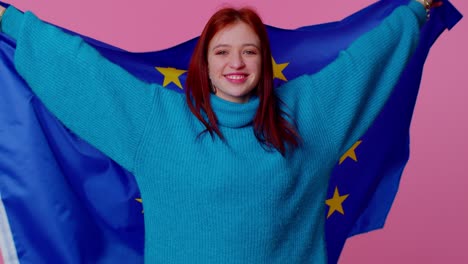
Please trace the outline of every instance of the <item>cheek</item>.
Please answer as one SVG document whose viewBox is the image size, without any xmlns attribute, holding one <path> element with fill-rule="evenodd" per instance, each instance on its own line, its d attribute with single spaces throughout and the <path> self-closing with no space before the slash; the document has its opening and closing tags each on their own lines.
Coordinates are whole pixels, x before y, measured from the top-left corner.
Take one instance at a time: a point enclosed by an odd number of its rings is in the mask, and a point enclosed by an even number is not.
<svg viewBox="0 0 468 264">
<path fill-rule="evenodd" d="M 210 78 L 212 74 L 213 66 L 214 64 L 212 59 L 211 56 L 208 56 L 207 61 L 207 68 Z"/>
<path fill-rule="evenodd" d="M 261 72 L 261 65 L 258 63 L 254 62 L 253 64 L 252 62 L 251 68 L 253 72 L 255 72 L 256 77 L 259 78 L 260 78 Z"/>
<path fill-rule="evenodd" d="M 208 71 L 209 75 L 214 77 L 215 75 L 219 74 L 219 73 L 221 69 L 220 64 L 216 62 L 211 60 L 211 62 L 209 59 L 208 64 Z"/>
<path fill-rule="evenodd" d="M 261 60 L 259 59 L 255 59 L 251 61 L 250 62 L 250 68 L 258 74 L 261 72 Z"/>
</svg>

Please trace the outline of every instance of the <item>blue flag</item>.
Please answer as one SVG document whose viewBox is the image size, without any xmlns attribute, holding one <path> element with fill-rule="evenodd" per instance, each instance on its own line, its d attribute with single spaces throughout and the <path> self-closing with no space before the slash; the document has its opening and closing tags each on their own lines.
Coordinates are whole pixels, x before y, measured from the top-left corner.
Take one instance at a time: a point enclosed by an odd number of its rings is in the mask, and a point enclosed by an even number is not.
<svg viewBox="0 0 468 264">
<path fill-rule="evenodd" d="M 143 263 L 144 224 L 141 202 L 138 187 L 133 176 L 111 160 L 66 129 L 54 116 L 49 113 L 16 72 L 12 63 L 15 43 L 4 34 L 0 34 L 0 252 L 0 263 L 46 263 L 52 261 L 58 263 Z M 444 30 L 452 27 L 461 19 L 461 15 L 447 0 L 442 6 L 433 10 L 430 20 L 422 30 L 420 45 L 409 63 L 384 110 L 363 138 L 342 156 L 330 179 L 326 215 L 326 234 L 329 263 L 336 263 L 346 240 L 350 236 L 382 227 L 397 191 L 400 177 L 409 155 L 409 125 L 418 90 L 423 65 L 430 47 Z M 337 57 L 339 51 L 346 48 L 357 38 L 377 25 L 399 5 L 406 4 L 408 0 L 385 0 L 376 3 L 341 21 L 291 30 L 268 27 L 271 42 L 275 71 L 275 85 L 279 85 L 303 74 L 310 74 L 318 71 Z M 189 60 L 197 38 L 163 51 L 143 53 L 130 53 L 89 38 L 83 37 L 102 54 L 142 80 L 159 83 L 168 89 L 182 92 Z"/>
</svg>

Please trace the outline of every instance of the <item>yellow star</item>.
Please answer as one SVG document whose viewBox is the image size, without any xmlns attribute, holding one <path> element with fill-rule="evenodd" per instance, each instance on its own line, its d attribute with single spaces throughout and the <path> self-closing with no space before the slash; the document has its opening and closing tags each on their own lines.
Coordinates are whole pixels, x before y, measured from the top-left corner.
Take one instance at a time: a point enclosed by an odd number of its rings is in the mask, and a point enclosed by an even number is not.
<svg viewBox="0 0 468 264">
<path fill-rule="evenodd" d="M 327 217 L 328 218 L 336 211 L 337 211 L 344 215 L 344 211 L 342 205 L 342 203 L 346 200 L 349 195 L 350 194 L 348 194 L 341 196 L 340 195 L 336 186 L 335 189 L 333 197 L 331 199 L 327 199 L 326 202 L 326 203 L 329 207 L 329 209 Z"/>
<path fill-rule="evenodd" d="M 355 150 L 362 142 L 362 140 L 359 140 L 348 150 L 342 155 L 339 161 L 339 165 L 340 164 L 349 157 L 350 158 L 356 162 L 357 162 L 357 157 L 355 151 Z"/>
<path fill-rule="evenodd" d="M 277 78 L 281 80 L 286 81 L 288 81 L 287 80 L 283 73 L 281 72 L 290 64 L 288 63 L 277 64 L 273 57 L 272 58 L 272 63 L 274 76 L 272 77 Z"/>
<path fill-rule="evenodd" d="M 135 200 L 141 203 L 142 203 L 142 199 L 140 198 L 136 198 Z M 142 209 L 142 214 L 144 212 Z"/>
<path fill-rule="evenodd" d="M 181 83 L 178 77 L 188 71 L 184 70 L 182 70 L 170 67 L 155 67 L 160 73 L 164 75 L 163 87 L 165 87 L 172 82 L 177 85 L 180 89 L 183 89 Z"/>
</svg>

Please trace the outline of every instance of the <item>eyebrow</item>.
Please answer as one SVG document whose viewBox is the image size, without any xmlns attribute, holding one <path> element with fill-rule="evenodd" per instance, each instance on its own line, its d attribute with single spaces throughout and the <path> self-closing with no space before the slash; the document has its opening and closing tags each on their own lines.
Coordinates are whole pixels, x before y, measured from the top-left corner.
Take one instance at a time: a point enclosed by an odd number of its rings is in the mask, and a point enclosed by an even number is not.
<svg viewBox="0 0 468 264">
<path fill-rule="evenodd" d="M 210 50 L 214 50 L 221 47 L 229 47 L 232 45 L 224 44 L 219 44 L 215 46 Z M 247 44 L 243 44 L 242 47 L 245 47 L 252 46 L 260 50 L 260 49 L 256 44 L 250 43 L 245 43 Z"/>
</svg>

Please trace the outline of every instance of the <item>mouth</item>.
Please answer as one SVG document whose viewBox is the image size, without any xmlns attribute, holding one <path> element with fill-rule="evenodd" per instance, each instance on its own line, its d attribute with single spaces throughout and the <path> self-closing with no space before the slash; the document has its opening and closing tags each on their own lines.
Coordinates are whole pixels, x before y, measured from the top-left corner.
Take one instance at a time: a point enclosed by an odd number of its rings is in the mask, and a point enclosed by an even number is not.
<svg viewBox="0 0 468 264">
<path fill-rule="evenodd" d="M 245 82 L 248 76 L 249 76 L 248 74 L 240 73 L 237 73 L 233 74 L 227 74 L 223 76 L 229 81 L 235 83 L 241 83 Z"/>
</svg>

